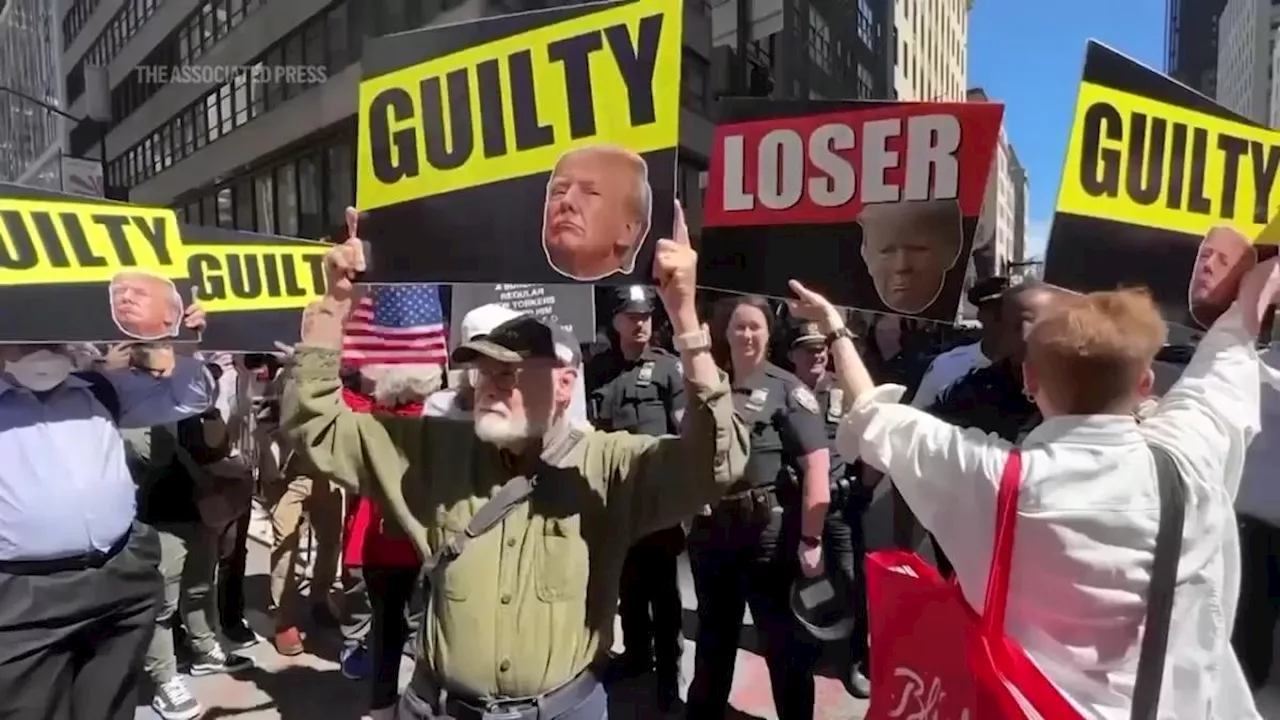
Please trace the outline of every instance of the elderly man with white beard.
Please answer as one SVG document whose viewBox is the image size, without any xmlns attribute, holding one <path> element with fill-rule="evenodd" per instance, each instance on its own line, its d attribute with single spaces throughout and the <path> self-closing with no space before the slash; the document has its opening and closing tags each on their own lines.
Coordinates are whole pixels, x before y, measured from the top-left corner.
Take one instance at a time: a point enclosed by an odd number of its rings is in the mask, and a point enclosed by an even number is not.
<svg viewBox="0 0 1280 720">
<path fill-rule="evenodd" d="M 633 540 L 692 517 L 743 475 L 748 452 L 749 433 L 734 413 L 729 386 L 710 356 L 710 339 L 695 310 L 696 259 L 679 206 L 674 234 L 658 243 L 652 271 L 672 323 L 686 372 L 688 404 L 681 435 L 658 438 L 580 428 L 565 420 L 581 362 L 570 334 L 523 315 L 500 325 L 482 339 L 462 344 L 453 359 L 476 369 L 474 423 L 355 414 L 342 406 L 338 373 L 343 321 L 355 302 L 354 276 L 365 268 L 361 242 L 349 240 L 326 257 L 328 294 L 308 311 L 293 377 L 285 393 L 283 419 L 296 447 L 326 474 L 379 500 L 428 560 L 430 596 L 418 643 L 415 674 L 400 703 L 400 719 L 501 717 L 534 720 L 598 720 L 607 716 L 606 695 L 596 673 L 611 643 L 621 566 Z M 349 211 L 350 237 L 357 237 L 355 211 Z"/>
</svg>

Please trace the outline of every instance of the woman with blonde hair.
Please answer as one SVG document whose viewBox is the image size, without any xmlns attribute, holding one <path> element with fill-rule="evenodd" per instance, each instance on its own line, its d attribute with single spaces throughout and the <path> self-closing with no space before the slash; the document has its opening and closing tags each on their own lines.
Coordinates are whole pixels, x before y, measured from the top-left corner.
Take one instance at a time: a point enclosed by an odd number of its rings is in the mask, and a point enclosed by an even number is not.
<svg viewBox="0 0 1280 720">
<path fill-rule="evenodd" d="M 1185 524 L 1157 717 L 1237 720 L 1260 717 L 1229 642 L 1239 593 L 1240 553 L 1232 502 L 1239 485 L 1245 450 L 1259 427 L 1259 373 L 1255 343 L 1263 315 L 1280 290 L 1280 271 L 1272 260 L 1248 274 L 1236 303 L 1209 330 L 1183 375 L 1140 424 L 1132 413 L 1153 390 L 1152 363 L 1165 338 L 1165 325 L 1147 293 L 1133 289 L 1065 297 L 1028 327 L 1023 386 L 1045 419 L 1021 441 L 1022 471 L 1004 629 L 1084 718 L 1128 719 L 1133 698 L 1160 514 L 1160 499 L 1153 445 L 1171 456 L 1186 491 Z M 836 442 L 843 457 L 857 456 L 889 475 L 913 511 L 949 556 L 968 604 L 981 613 L 991 560 L 998 484 L 1014 444 L 976 429 L 963 430 L 899 402 L 901 386 L 874 386 L 852 344 L 840 337 L 832 347 L 848 408 Z M 822 297 L 793 282 L 796 312 L 837 332 L 841 315 Z"/>
</svg>

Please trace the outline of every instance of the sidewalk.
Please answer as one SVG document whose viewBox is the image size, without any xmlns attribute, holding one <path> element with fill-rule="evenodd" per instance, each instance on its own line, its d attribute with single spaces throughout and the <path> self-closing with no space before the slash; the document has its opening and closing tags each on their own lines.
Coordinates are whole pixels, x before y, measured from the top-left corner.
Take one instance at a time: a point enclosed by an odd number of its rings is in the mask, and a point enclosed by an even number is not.
<svg viewBox="0 0 1280 720">
<path fill-rule="evenodd" d="M 189 679 L 190 687 L 206 708 L 205 720 L 232 718 L 239 720 L 313 720 L 359 720 L 367 706 L 367 691 L 364 685 L 344 678 L 335 663 L 340 645 L 336 630 L 323 633 L 314 643 L 308 640 L 308 653 L 294 658 L 280 657 L 266 640 L 244 652 L 258 663 L 256 670 L 234 677 L 220 675 Z M 776 720 L 764 660 L 752 653 L 739 651 L 732 703 L 741 713 L 733 720 Z M 249 606 L 248 619 L 259 634 L 269 634 L 272 623 L 264 613 L 268 596 L 268 552 L 264 545 L 251 541 L 246 584 Z M 859 720 L 864 717 L 867 703 L 849 697 L 837 680 L 818 676 L 817 720 Z M 642 680 L 616 688 L 611 697 L 610 720 L 649 720 L 665 717 L 654 708 Z M 681 584 L 688 617 L 694 609 L 692 582 L 686 567 L 682 565 Z M 686 641 L 683 659 L 683 695 L 693 671 L 694 644 Z M 136 720 L 154 720 L 155 715 L 148 705 L 137 708 Z M 401 673 L 402 682 L 408 682 L 412 663 L 406 658 Z"/>
</svg>

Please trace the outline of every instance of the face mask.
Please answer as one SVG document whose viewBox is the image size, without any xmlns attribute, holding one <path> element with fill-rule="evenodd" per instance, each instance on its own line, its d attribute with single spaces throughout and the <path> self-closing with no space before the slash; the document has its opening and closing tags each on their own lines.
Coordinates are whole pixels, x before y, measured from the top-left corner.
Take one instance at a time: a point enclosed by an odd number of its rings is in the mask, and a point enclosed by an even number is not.
<svg viewBox="0 0 1280 720">
<path fill-rule="evenodd" d="M 72 360 L 66 355 L 42 349 L 24 356 L 16 361 L 6 361 L 5 369 L 19 385 L 36 392 L 42 392 L 50 390 L 62 383 L 73 370 Z"/>
</svg>

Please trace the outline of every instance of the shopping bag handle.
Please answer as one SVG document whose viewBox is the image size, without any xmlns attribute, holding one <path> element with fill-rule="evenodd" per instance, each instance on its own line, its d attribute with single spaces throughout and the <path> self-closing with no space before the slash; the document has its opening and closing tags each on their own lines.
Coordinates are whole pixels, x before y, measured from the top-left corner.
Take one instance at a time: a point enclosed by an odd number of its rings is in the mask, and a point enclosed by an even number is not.
<svg viewBox="0 0 1280 720">
<path fill-rule="evenodd" d="M 1022 475 L 1021 449 L 1014 448 L 1009 455 L 1003 470 L 998 492 L 995 531 L 991 562 L 980 628 L 984 635 L 989 636 L 993 633 L 1003 634 L 1017 515 L 1018 498 Z"/>
</svg>

